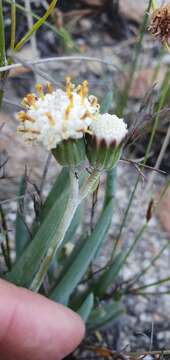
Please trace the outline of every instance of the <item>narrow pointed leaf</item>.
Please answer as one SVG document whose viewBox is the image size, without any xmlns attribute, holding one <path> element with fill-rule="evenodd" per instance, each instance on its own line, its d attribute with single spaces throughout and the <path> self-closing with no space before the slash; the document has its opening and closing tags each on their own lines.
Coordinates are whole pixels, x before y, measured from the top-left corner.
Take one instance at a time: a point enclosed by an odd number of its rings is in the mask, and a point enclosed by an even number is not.
<svg viewBox="0 0 170 360">
<path fill-rule="evenodd" d="M 65 274 L 51 294 L 51 298 L 54 300 L 64 304 L 67 304 L 70 296 L 73 291 L 84 275 L 89 265 L 93 259 L 96 253 L 101 246 L 108 230 L 110 224 L 110 220 L 112 216 L 112 212 L 113 204 L 112 199 L 102 213 L 96 226 L 92 234 L 87 238 L 79 252 L 73 262 L 70 266 Z"/>
<path fill-rule="evenodd" d="M 86 298 L 78 310 L 79 311 L 77 311 L 80 316 L 85 323 L 89 317 L 90 314 L 94 304 L 94 297 L 93 293 L 90 293 Z"/>
<path fill-rule="evenodd" d="M 124 258 L 124 253 L 119 253 L 115 258 L 113 262 L 108 269 L 104 271 L 104 272 L 99 278 L 94 288 L 94 292 L 96 296 L 100 297 L 105 294 L 108 288 L 114 284 L 116 280 L 118 275 L 121 268 L 122 263 Z"/>
<path fill-rule="evenodd" d="M 107 303 L 92 310 L 91 314 L 87 322 L 87 328 L 89 331 L 93 331 L 97 329 L 103 328 L 107 326 L 113 322 L 122 314 L 124 310 L 122 305 L 119 302 L 111 301 Z"/>
<path fill-rule="evenodd" d="M 10 273 L 7 274 L 7 279 L 12 282 L 20 286 L 29 287 L 35 275 L 39 268 L 39 266 L 50 245 L 51 242 L 57 230 L 59 224 L 64 214 L 68 198 L 68 188 L 66 187 L 65 191 L 61 195 L 55 202 L 49 211 L 46 217 L 39 228 L 30 244 L 29 244 L 20 258 L 14 265 Z"/>
<path fill-rule="evenodd" d="M 20 209 L 21 201 L 24 209 L 24 201 L 22 198 L 20 201 L 20 197 L 25 195 L 26 189 L 26 185 L 25 176 L 22 176 L 20 181 L 19 188 L 18 196 L 19 198 L 18 203 L 18 207 L 16 219 L 15 228 L 15 238 L 16 258 L 18 259 L 20 257 L 24 250 L 30 239 L 30 234 L 28 229 L 25 223 L 24 218 L 24 210 L 22 215 Z"/>
</svg>

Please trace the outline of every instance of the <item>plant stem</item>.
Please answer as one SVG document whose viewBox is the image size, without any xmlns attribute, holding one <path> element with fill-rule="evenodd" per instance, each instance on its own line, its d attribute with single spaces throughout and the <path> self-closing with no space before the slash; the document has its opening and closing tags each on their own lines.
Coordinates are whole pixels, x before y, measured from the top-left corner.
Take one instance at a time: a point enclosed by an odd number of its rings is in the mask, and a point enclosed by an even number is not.
<svg viewBox="0 0 170 360">
<path fill-rule="evenodd" d="M 4 26 L 3 13 L 3 9 L 2 0 L 0 0 L 0 66 L 5 66 L 6 62 L 6 58 L 5 45 L 5 41 Z"/>
<path fill-rule="evenodd" d="M 116 167 L 111 170 L 107 172 L 106 184 L 105 189 L 106 189 L 105 192 L 104 207 L 107 206 L 108 202 L 113 198 L 114 198 L 115 194 L 116 176 L 117 171 L 117 167 Z"/>
<path fill-rule="evenodd" d="M 0 67 L 6 65 L 6 58 L 5 41 L 4 26 L 3 13 L 3 9 L 2 0 L 0 0 Z M 4 92 L 4 84 L 5 74 L 1 74 L 0 72 L 0 109 L 1 109 Z"/>
<path fill-rule="evenodd" d="M 170 141 L 170 125 L 169 125 L 167 133 L 164 140 L 159 154 L 156 162 L 155 167 L 156 169 L 160 169 L 159 168 L 161 164 L 166 151 Z M 150 193 L 148 192 L 151 190 L 155 177 L 155 173 L 153 172 L 152 172 L 149 178 L 146 190 L 146 192 Z"/>
<path fill-rule="evenodd" d="M 123 94 L 120 95 L 117 106 L 116 111 L 117 115 L 121 117 L 122 115 L 123 117 L 125 107 L 126 107 L 128 101 L 128 97 L 129 93 L 132 83 L 135 73 L 138 63 L 140 51 L 141 51 L 142 43 L 146 28 L 148 22 L 149 12 L 151 8 L 153 0 L 150 0 L 144 16 L 140 31 L 139 39 L 136 44 L 134 54 L 129 72 L 129 76 L 124 89 Z"/>
<path fill-rule="evenodd" d="M 159 251 L 152 259 L 148 265 L 148 266 L 145 267 L 140 273 L 133 277 L 132 281 L 129 282 L 132 284 L 132 285 L 138 281 L 139 281 L 140 278 L 147 273 L 150 269 L 160 257 L 165 250 L 170 246 L 170 241 L 167 241 L 167 242 Z"/>
<path fill-rule="evenodd" d="M 15 44 L 16 27 L 16 5 L 15 0 L 12 0 L 11 3 L 11 37 L 10 46 L 11 50 L 14 50 Z"/>
<path fill-rule="evenodd" d="M 81 61 L 98 62 L 107 66 L 111 67 L 114 71 L 116 70 L 120 70 L 120 68 L 113 63 L 106 60 L 101 59 L 97 57 L 85 56 L 76 55 L 74 56 L 60 56 L 56 57 L 40 58 L 41 59 L 26 62 L 24 61 L 25 66 L 33 65 L 44 64 L 54 62 L 73 61 Z M 0 68 L 0 72 L 4 72 L 12 69 L 19 68 L 23 66 L 23 60 L 22 63 L 20 63 L 4 66 Z"/>
<path fill-rule="evenodd" d="M 151 287 L 158 285 L 165 284 L 163 283 L 170 282 L 170 277 L 166 277 L 168 278 L 161 279 L 157 281 L 147 284 L 137 288 L 130 290 L 135 293 L 139 291 L 140 293 L 140 291 L 148 288 Z"/>
<path fill-rule="evenodd" d="M 170 73 L 170 69 L 169 69 L 166 74 L 163 82 L 162 89 L 162 93 L 159 100 L 157 111 L 157 115 L 156 115 L 152 130 L 148 145 L 146 151 L 145 155 L 144 164 L 146 164 L 148 157 L 149 154 L 152 146 L 156 131 L 159 123 L 160 115 L 160 111 L 162 108 L 166 99 L 167 94 L 169 90 Z"/>
<path fill-rule="evenodd" d="M 94 191 L 98 183 L 100 176 L 101 173 L 98 170 L 94 169 L 90 175 L 86 180 L 85 182 L 80 189 L 79 200 L 78 199 L 79 204 L 93 191 Z"/>
<path fill-rule="evenodd" d="M 152 0 L 152 10 L 155 11 L 156 10 L 158 6 L 156 0 Z"/>
<path fill-rule="evenodd" d="M 64 40 L 65 40 L 66 34 L 69 38 L 69 32 L 68 34 L 67 30 L 62 28 L 62 30 L 57 30 L 56 27 L 47 21 L 45 21 L 44 24 L 46 27 L 53 31 L 54 34 L 57 35 Z M 21 4 L 16 4 L 16 8 L 21 11 L 25 13 L 27 13 L 27 11 L 24 6 L 20 5 Z M 34 19 L 39 20 L 41 17 L 37 15 L 32 11 L 31 10 L 31 14 Z M 73 49 L 78 50 L 78 48 L 74 43 L 71 37 L 68 39 L 70 39 Z M 12 0 L 4 0 L 6 3 L 11 4 L 12 4 Z"/>
<path fill-rule="evenodd" d="M 115 241 L 114 246 L 112 251 L 111 260 L 113 260 L 120 238 L 122 234 L 123 229 L 126 223 L 127 217 L 133 201 L 139 181 L 139 178 L 141 177 L 138 176 L 134 186 L 133 190 L 129 199 L 129 201 L 123 217 L 120 227 L 119 232 Z"/>
<path fill-rule="evenodd" d="M 14 49 L 14 51 L 18 51 L 32 36 L 35 32 L 36 31 L 38 30 L 41 25 L 43 25 L 46 20 L 52 12 L 54 9 L 58 0 L 52 0 L 47 10 L 43 16 L 37 20 L 37 22 L 33 25 L 31 29 L 29 29 L 27 33 L 25 35 L 17 44 Z"/>
<path fill-rule="evenodd" d="M 33 28 L 34 24 L 32 15 L 31 8 L 30 0 L 24 0 L 25 2 L 25 6 L 27 17 L 28 28 L 31 29 Z M 33 56 L 34 58 L 38 58 L 38 54 L 39 56 L 37 45 L 35 32 L 34 32 L 31 37 L 30 40 L 32 51 Z M 35 80 L 38 82 L 38 79 Z"/>
</svg>

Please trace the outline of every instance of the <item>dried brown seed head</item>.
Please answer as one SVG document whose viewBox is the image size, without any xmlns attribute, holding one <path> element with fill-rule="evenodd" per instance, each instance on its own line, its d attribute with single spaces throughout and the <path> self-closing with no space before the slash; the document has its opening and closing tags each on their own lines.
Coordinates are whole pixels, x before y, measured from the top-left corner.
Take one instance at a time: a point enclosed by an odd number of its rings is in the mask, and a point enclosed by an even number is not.
<svg viewBox="0 0 170 360">
<path fill-rule="evenodd" d="M 154 36 L 159 38 L 160 39 L 162 43 L 168 42 L 168 40 L 170 36 L 170 2 L 169 4 L 162 6 L 158 8 L 152 13 L 150 23 L 149 30 Z"/>
</svg>

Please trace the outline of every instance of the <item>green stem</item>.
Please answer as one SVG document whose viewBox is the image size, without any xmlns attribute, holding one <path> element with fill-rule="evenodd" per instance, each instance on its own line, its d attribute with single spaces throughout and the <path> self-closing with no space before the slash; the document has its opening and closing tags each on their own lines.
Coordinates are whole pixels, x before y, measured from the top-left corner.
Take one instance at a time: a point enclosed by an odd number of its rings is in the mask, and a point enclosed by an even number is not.
<svg viewBox="0 0 170 360">
<path fill-rule="evenodd" d="M 133 281 L 133 284 L 137 282 L 142 276 L 146 274 L 155 263 L 160 257 L 165 250 L 170 246 L 170 241 L 168 241 L 160 250 L 151 261 L 140 273 L 133 277 L 134 280 L 131 281 L 130 282 L 132 285 L 132 281 Z"/>
<path fill-rule="evenodd" d="M 119 232 L 115 241 L 114 246 L 112 251 L 111 260 L 113 260 L 113 258 L 114 258 L 117 247 L 122 234 L 123 229 L 126 223 L 126 222 L 129 212 L 130 209 L 134 198 L 139 181 L 140 176 L 138 176 L 136 181 L 132 192 L 130 198 L 128 202 L 128 204 L 123 217 L 119 231 Z"/>
<path fill-rule="evenodd" d="M 6 64 L 6 59 L 5 42 L 5 38 L 4 27 L 3 10 L 2 0 L 0 0 L 0 66 L 5 66 Z"/>
<path fill-rule="evenodd" d="M 123 117 L 125 107 L 126 107 L 128 101 L 128 97 L 129 93 L 132 83 L 135 73 L 138 63 L 140 51 L 141 51 L 143 38 L 144 36 L 148 21 L 149 13 L 152 5 L 152 1 L 154 0 L 150 0 L 144 16 L 140 31 L 139 39 L 136 44 L 135 49 L 135 50 L 131 65 L 129 72 L 129 76 L 124 89 L 123 93 L 119 98 L 119 99 L 116 110 L 117 115 L 121 117 L 122 115 Z"/>
<path fill-rule="evenodd" d="M 152 0 L 152 10 L 155 11 L 158 7 L 156 0 Z"/>
<path fill-rule="evenodd" d="M 113 198 L 114 198 L 115 194 L 115 187 L 116 179 L 117 167 L 116 167 L 111 170 L 107 172 L 106 183 L 105 190 L 106 188 L 105 192 L 104 207 L 107 206 L 108 202 Z"/>
<path fill-rule="evenodd" d="M 68 34 L 66 28 L 65 30 L 64 28 L 65 32 L 64 34 L 63 31 L 57 30 L 55 26 L 51 24 L 47 21 L 46 22 L 45 20 L 44 25 L 51 30 L 57 35 L 65 41 L 66 37 L 66 33 L 69 38 L 69 36 L 69 32 Z M 21 11 L 25 13 L 29 13 L 28 12 L 25 8 L 25 7 L 21 5 L 16 3 L 16 8 Z M 36 15 L 32 10 L 31 13 L 31 14 L 33 18 L 37 20 L 41 19 L 40 16 Z M 73 42 L 72 38 L 70 36 L 69 40 L 70 38 L 71 44 L 72 42 L 72 47 L 76 50 L 78 50 L 78 48 Z M 4 0 L 6 3 L 11 4 L 12 4 L 12 0 Z"/>
<path fill-rule="evenodd" d="M 38 20 L 37 21 L 32 27 L 18 43 L 15 47 L 14 50 L 15 52 L 19 50 L 30 38 L 35 32 L 36 31 L 38 30 L 41 25 L 43 25 L 46 20 L 50 15 L 54 9 L 58 0 L 53 0 L 49 6 L 47 10 L 43 16 Z"/>
<path fill-rule="evenodd" d="M 88 178 L 87 178 L 85 182 L 80 189 L 79 200 L 79 204 L 92 192 L 95 190 L 97 185 L 99 181 L 100 175 L 101 174 L 98 170 L 94 169 Z"/>
<path fill-rule="evenodd" d="M 15 44 L 16 27 L 16 5 L 15 0 L 11 0 L 11 37 L 10 46 L 11 50 L 14 50 Z"/>
<path fill-rule="evenodd" d="M 170 282 L 170 277 L 168 277 L 163 279 L 147 284 L 142 286 L 131 290 L 133 291 L 131 292 L 137 293 L 135 292 L 140 292 L 140 291 L 148 288 L 151 287 L 163 284 L 167 282 Z"/>
<path fill-rule="evenodd" d="M 166 74 L 163 82 L 162 89 L 162 93 L 160 97 L 159 104 L 158 102 L 157 114 L 155 118 L 154 124 L 153 125 L 151 134 L 148 145 L 146 151 L 145 155 L 144 164 L 146 164 L 148 158 L 153 142 L 156 132 L 159 122 L 160 116 L 160 112 L 165 102 L 167 94 L 169 90 L 170 73 L 170 69 L 169 69 Z"/>
<path fill-rule="evenodd" d="M 6 56 L 5 41 L 4 24 L 3 13 L 3 9 L 2 0 L 0 0 L 0 67 L 6 65 Z M 2 106 L 2 102 L 4 93 L 3 87 L 4 89 L 4 82 L 5 74 L 1 74 L 0 72 L 0 110 Z"/>
</svg>

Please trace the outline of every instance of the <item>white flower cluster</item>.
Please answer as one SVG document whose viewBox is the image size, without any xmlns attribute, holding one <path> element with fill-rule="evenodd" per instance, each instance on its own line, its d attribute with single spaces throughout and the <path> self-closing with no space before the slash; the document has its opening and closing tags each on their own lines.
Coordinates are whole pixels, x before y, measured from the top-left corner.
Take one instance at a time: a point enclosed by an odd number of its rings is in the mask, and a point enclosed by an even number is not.
<svg viewBox="0 0 170 360">
<path fill-rule="evenodd" d="M 59 89 L 54 91 L 51 84 L 47 83 L 47 90 L 45 94 L 41 84 L 36 84 L 36 89 L 38 96 L 32 93 L 27 95 L 23 100 L 23 106 L 26 108 L 25 111 L 20 111 L 17 115 L 17 119 L 21 122 L 18 128 L 18 132 L 22 133 L 25 140 L 29 142 L 40 142 L 49 150 L 54 149 L 62 140 L 83 138 L 84 134 L 89 132 L 92 136 L 94 135 L 99 141 L 104 139 L 108 145 L 113 142 L 118 146 L 125 137 L 127 133 L 127 126 L 122 119 L 118 118 L 116 115 L 104 114 L 99 113 L 100 106 L 99 106 L 97 98 L 94 96 L 88 96 L 88 83 L 86 80 L 75 88 L 70 78 L 66 78 L 66 91 Z"/>
<path fill-rule="evenodd" d="M 17 118 L 20 122 L 20 126 L 18 128 L 18 132 L 22 133 L 25 140 L 29 142 L 40 142 L 49 150 L 54 148 L 63 140 L 67 140 L 68 138 L 75 139 L 83 137 L 84 133 L 88 132 L 88 129 L 99 110 L 99 105 L 96 98 L 93 96 L 88 96 L 88 82 L 85 81 L 75 89 L 69 78 L 66 81 L 66 92 L 60 89 L 55 91 L 54 92 L 50 84 L 48 84 L 48 92 L 44 94 L 42 87 L 39 83 L 36 87 L 39 97 L 34 94 L 29 94 L 23 99 L 23 104 L 26 108 L 26 111 L 22 111 L 17 114 Z"/>
<path fill-rule="evenodd" d="M 115 145 L 119 145 L 126 136 L 128 132 L 127 128 L 127 124 L 120 118 L 115 115 L 111 115 L 111 114 L 106 113 L 104 114 L 98 114 L 96 119 L 97 120 L 92 122 L 90 126 L 90 131 L 91 129 L 92 133 L 96 138 L 99 143 L 101 140 L 105 140 L 106 144 L 108 145 L 112 143 L 113 142 L 115 142 Z"/>
</svg>

